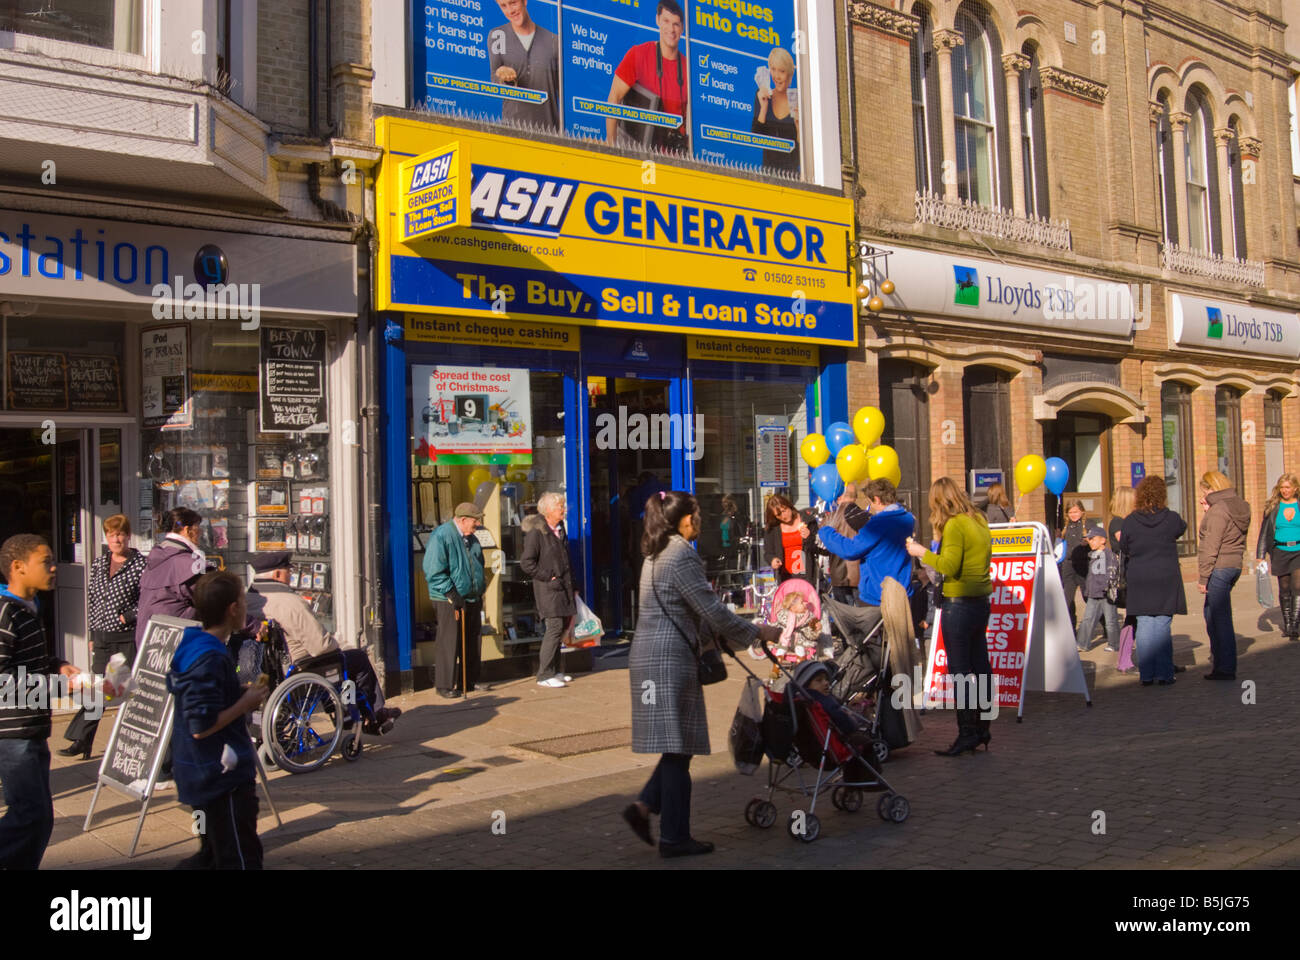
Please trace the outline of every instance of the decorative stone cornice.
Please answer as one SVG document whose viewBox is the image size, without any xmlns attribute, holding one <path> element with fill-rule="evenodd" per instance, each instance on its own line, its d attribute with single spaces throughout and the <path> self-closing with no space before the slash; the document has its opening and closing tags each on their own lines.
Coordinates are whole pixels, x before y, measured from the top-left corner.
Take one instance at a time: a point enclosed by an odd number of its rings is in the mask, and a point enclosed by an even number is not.
<svg viewBox="0 0 1300 960">
<path fill-rule="evenodd" d="M 1149 100 L 1148 103 L 1150 119 L 1152 123 L 1158 123 L 1164 115 L 1166 110 L 1165 104 L 1158 100 Z"/>
<path fill-rule="evenodd" d="M 921 27 L 919 18 L 864 0 L 850 0 L 848 10 L 850 21 L 855 24 L 868 27 L 890 35 L 900 37 L 909 41 L 915 37 Z"/>
<path fill-rule="evenodd" d="M 1239 142 L 1243 157 L 1247 157 L 1258 161 L 1262 147 L 1262 142 L 1258 138 L 1250 137 L 1240 137 Z"/>
<path fill-rule="evenodd" d="M 1031 59 L 1023 54 L 1013 52 L 1002 55 L 1002 60 L 1004 71 L 1008 76 L 1017 75 L 1029 69 L 1032 63 Z"/>
<path fill-rule="evenodd" d="M 943 53 L 952 51 L 955 47 L 964 45 L 964 36 L 958 31 L 949 29 L 935 30 L 932 39 L 935 50 Z"/>
<path fill-rule="evenodd" d="M 1183 112 L 1174 112 L 1169 114 L 1169 122 L 1172 129 L 1176 134 L 1183 134 L 1191 118 L 1190 114 Z"/>
<path fill-rule="evenodd" d="M 1041 66 L 1039 72 L 1043 88 L 1063 92 L 1091 102 L 1100 104 L 1104 102 L 1108 91 L 1108 85 L 1055 67 Z"/>
</svg>

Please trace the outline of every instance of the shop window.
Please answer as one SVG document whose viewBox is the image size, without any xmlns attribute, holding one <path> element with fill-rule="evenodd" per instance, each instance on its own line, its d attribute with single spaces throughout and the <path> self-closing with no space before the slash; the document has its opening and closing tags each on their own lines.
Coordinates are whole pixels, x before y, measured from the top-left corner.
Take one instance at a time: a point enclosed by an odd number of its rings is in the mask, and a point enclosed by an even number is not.
<svg viewBox="0 0 1300 960">
<path fill-rule="evenodd" d="M 560 373 L 478 363 L 411 367 L 411 498 L 416 547 L 414 562 L 414 618 L 417 623 L 432 624 L 433 612 L 422 570 L 425 543 L 435 527 L 452 519 L 456 504 L 472 500 L 486 511 L 481 538 L 487 563 L 493 564 L 494 548 L 500 549 L 500 571 L 488 577 L 483 629 L 485 657 L 491 641 L 501 656 L 540 640 L 546 626 L 537 616 L 531 582 L 519 565 L 524 545 L 524 519 L 537 513 L 536 504 L 541 494 L 551 491 L 567 496 L 565 431 L 564 378 Z M 581 516 L 568 515 L 564 521 L 570 531 L 581 524 Z M 580 582 L 581 566 L 572 555 L 575 584 Z"/>
<path fill-rule="evenodd" d="M 1231 387 L 1221 386 L 1216 389 L 1216 437 L 1217 469 L 1226 475 L 1240 493 L 1243 480 L 1241 429 L 1240 392 Z"/>
<path fill-rule="evenodd" d="M 1019 74 L 1020 91 L 1022 152 L 1024 176 L 1024 204 L 1026 214 L 1046 219 L 1049 215 L 1049 198 L 1043 105 L 1043 94 L 1039 70 L 1040 66 L 1036 44 L 1026 43 L 1021 53 L 1030 59 L 1030 66 Z"/>
<path fill-rule="evenodd" d="M 0 30 L 131 53 L 140 53 L 144 0 L 5 0 L 0 1 Z"/>
<path fill-rule="evenodd" d="M 1005 478 L 1011 478 L 1011 439 L 1010 374 L 992 367 L 972 366 L 964 370 L 962 384 L 965 451 L 966 470 L 1001 469 Z"/>
<path fill-rule="evenodd" d="M 1212 119 L 1207 100 L 1198 88 L 1188 93 L 1186 108 L 1190 119 L 1186 128 L 1186 166 L 1188 225 L 1188 245 L 1191 249 L 1208 253 L 1220 254 L 1222 249 L 1219 239 L 1219 207 L 1217 157 L 1212 134 Z"/>
<path fill-rule="evenodd" d="M 913 5 L 912 12 L 918 19 L 918 29 L 910 44 L 910 62 L 916 190 L 921 193 L 942 193 L 941 167 L 942 163 L 940 116 L 938 72 L 931 23 L 927 7 L 919 2 Z"/>
<path fill-rule="evenodd" d="M 25 318 L 5 318 L 4 322 L 4 379 L 3 402 L 5 410 L 92 413 L 125 412 L 123 348 L 125 324 L 42 317 L 38 323 Z"/>
<path fill-rule="evenodd" d="M 701 427 L 695 473 L 695 492 L 701 506 L 702 529 L 697 546 L 720 590 L 743 591 L 753 571 L 767 564 L 761 553 L 764 514 L 767 498 L 774 493 L 784 494 L 800 509 L 812 506 L 807 470 L 798 454 L 799 445 L 807 433 L 806 383 L 697 379 L 693 381 L 695 411 Z M 743 595 L 735 600 L 743 605 Z"/>
<path fill-rule="evenodd" d="M 1004 192 L 1001 188 L 1000 173 L 1005 167 L 1001 153 L 1005 129 L 1001 111 L 1004 103 L 1003 88 L 1003 72 L 1000 68 L 1001 46 L 984 8 L 965 2 L 959 9 L 954 24 L 964 41 L 952 51 L 952 75 L 956 141 L 956 168 L 959 196 L 970 203 L 997 207 Z"/>
<path fill-rule="evenodd" d="M 1264 398 L 1264 426 L 1266 469 L 1266 480 L 1269 488 L 1284 471 L 1283 421 L 1282 394 L 1277 391 L 1269 391 Z"/>
<path fill-rule="evenodd" d="M 1170 380 L 1161 386 L 1161 407 L 1164 468 L 1168 506 L 1187 521 L 1187 530 L 1179 543 L 1179 554 L 1188 555 L 1195 553 L 1196 515 L 1196 479 L 1192 475 L 1194 471 L 1191 399 L 1191 387 Z"/>
<path fill-rule="evenodd" d="M 201 544 L 211 569 L 233 569 L 237 574 L 252 576 L 247 564 L 255 553 L 288 550 L 293 554 L 290 584 L 302 595 L 327 631 L 333 631 L 332 535 L 333 493 L 329 468 L 327 391 L 328 345 L 323 327 L 277 327 L 265 322 L 257 332 L 218 331 L 195 324 L 178 323 L 144 328 L 139 335 L 142 401 L 141 457 L 142 501 L 133 525 L 139 537 L 162 536 L 162 517 L 175 506 L 193 509 L 203 517 Z M 282 392 L 282 385 L 289 382 L 306 397 Z M 285 433 L 283 418 L 305 429 Z M 283 354 L 276 345 L 293 345 Z"/>
<path fill-rule="evenodd" d="M 931 379 L 928 368 L 902 360 L 882 360 L 879 366 L 880 408 L 885 417 L 886 429 L 881 442 L 891 446 L 898 452 L 901 480 L 898 492 L 900 501 L 916 516 L 921 536 L 929 536 L 928 499 L 930 481 L 928 385 Z"/>
</svg>

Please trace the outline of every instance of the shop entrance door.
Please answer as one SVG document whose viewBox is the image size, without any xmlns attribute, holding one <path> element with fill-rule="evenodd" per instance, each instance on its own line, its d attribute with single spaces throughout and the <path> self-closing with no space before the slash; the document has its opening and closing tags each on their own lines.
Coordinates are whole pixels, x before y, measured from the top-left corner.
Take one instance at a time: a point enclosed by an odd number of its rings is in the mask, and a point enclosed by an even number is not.
<svg viewBox="0 0 1300 960">
<path fill-rule="evenodd" d="M 51 544 L 57 565 L 55 590 L 37 598 L 47 635 L 54 638 L 54 652 L 85 670 L 89 668 L 86 622 L 86 594 L 90 565 L 97 551 L 97 522 L 121 509 L 121 429 L 0 428 L 0 542 L 15 534 L 38 534 Z M 93 505 L 95 491 L 99 491 L 98 512 Z"/>
<path fill-rule="evenodd" d="M 927 506 L 930 484 L 930 459 L 928 391 L 929 370 L 921 365 L 902 360 L 886 359 L 879 363 L 880 405 L 887 427 L 880 443 L 892 446 L 897 452 L 900 466 L 901 482 L 897 490 L 899 501 L 916 517 L 921 538 L 928 541 L 930 531 Z"/>
<path fill-rule="evenodd" d="M 606 637 L 617 638 L 635 629 L 641 561 L 640 545 L 645 501 L 649 496 L 672 488 L 672 450 L 659 428 L 670 411 L 670 380 L 608 375 L 589 375 L 586 380 L 589 401 L 588 430 L 592 514 L 591 518 L 594 595 L 589 603 L 605 625 Z"/>
<path fill-rule="evenodd" d="M 1063 510 L 1060 504 L 1075 499 L 1082 501 L 1088 518 L 1104 522 L 1107 514 L 1112 487 L 1111 479 L 1112 473 L 1110 445 L 1110 418 L 1100 413 L 1061 413 L 1056 420 L 1045 423 L 1045 457 L 1060 457 L 1069 466 L 1069 486 L 1059 501 L 1048 492 L 1048 515 L 1053 525 L 1060 527 Z"/>
</svg>

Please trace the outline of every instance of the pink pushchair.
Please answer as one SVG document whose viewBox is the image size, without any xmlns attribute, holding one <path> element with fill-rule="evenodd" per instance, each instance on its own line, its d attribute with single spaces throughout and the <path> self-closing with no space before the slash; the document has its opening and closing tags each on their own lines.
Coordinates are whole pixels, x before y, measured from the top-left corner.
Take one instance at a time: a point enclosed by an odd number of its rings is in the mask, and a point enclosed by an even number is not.
<svg viewBox="0 0 1300 960">
<path fill-rule="evenodd" d="M 782 638 L 771 650 L 780 664 L 794 665 L 816 659 L 823 655 L 823 646 L 829 645 L 829 636 L 822 622 L 823 610 L 821 600 L 813 584 L 798 578 L 790 578 L 780 585 L 773 595 L 767 622 L 782 628 Z"/>
</svg>

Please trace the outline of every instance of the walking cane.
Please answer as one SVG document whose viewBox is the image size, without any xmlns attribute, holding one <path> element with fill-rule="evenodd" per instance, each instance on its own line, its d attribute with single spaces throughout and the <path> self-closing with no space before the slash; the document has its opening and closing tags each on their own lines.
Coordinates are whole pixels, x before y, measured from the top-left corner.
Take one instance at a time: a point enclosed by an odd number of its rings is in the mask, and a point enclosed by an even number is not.
<svg viewBox="0 0 1300 960">
<path fill-rule="evenodd" d="M 463 696 L 468 699 L 469 690 L 467 682 L 467 646 L 465 620 L 466 607 L 457 613 L 460 622 L 461 632 L 462 688 Z"/>
</svg>

